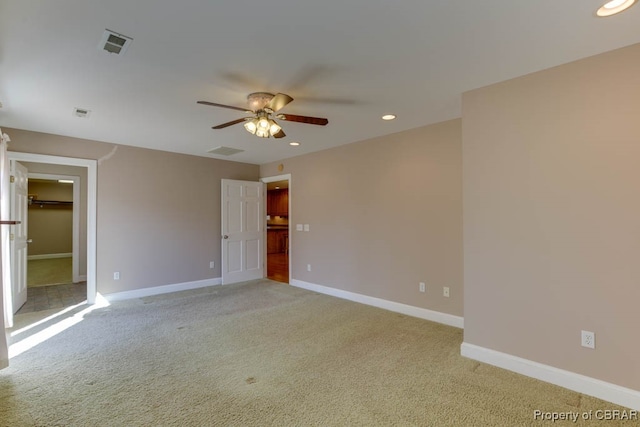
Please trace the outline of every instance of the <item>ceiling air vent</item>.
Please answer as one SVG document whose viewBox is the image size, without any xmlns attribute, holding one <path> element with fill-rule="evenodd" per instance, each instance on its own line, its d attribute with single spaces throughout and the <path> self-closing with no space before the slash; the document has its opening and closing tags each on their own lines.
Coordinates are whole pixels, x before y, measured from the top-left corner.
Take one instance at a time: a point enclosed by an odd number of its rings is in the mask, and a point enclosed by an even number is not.
<svg viewBox="0 0 640 427">
<path fill-rule="evenodd" d="M 244 150 L 228 147 L 220 146 L 215 148 L 208 151 L 208 153 L 219 155 L 229 156 L 238 153 L 243 152 Z"/>
<path fill-rule="evenodd" d="M 86 118 L 90 115 L 91 111 L 91 110 L 79 108 L 74 108 L 73 113 L 73 115 L 78 117 L 81 118 Z"/>
<path fill-rule="evenodd" d="M 106 29 L 104 32 L 99 45 L 99 48 L 110 53 L 119 55 L 123 55 L 126 51 L 133 40 L 133 39 L 124 35 L 114 32 L 110 30 Z"/>
</svg>

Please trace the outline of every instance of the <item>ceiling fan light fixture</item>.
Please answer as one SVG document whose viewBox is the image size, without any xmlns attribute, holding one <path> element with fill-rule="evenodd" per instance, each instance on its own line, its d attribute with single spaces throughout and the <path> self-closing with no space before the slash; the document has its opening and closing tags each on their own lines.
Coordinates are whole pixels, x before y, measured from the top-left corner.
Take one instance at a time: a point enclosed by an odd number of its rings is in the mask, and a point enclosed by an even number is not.
<svg viewBox="0 0 640 427">
<path fill-rule="evenodd" d="M 269 120 L 270 124 L 270 128 L 269 131 L 272 136 L 280 132 L 283 129 L 273 120 Z"/>
<path fill-rule="evenodd" d="M 268 128 L 267 129 L 261 128 L 259 127 L 256 131 L 255 135 L 262 138 L 269 138 L 270 136 Z"/>
<path fill-rule="evenodd" d="M 286 137 L 285 133 L 277 122 L 271 117 L 294 122 L 303 123 L 323 126 L 328 124 L 328 119 L 324 118 L 287 114 L 277 114 L 275 113 L 293 101 L 293 98 L 288 95 L 281 93 L 275 95 L 265 92 L 255 92 L 247 95 L 247 102 L 251 108 L 249 111 L 239 107 L 206 101 L 196 101 L 200 104 L 242 111 L 253 116 L 236 119 L 213 127 L 211 129 L 223 129 L 237 124 L 242 123 L 246 131 L 260 138 L 268 138 L 272 137 L 279 139 Z"/>
<path fill-rule="evenodd" d="M 619 13 L 627 9 L 632 6 L 635 2 L 635 0 L 611 0 L 606 3 L 601 7 L 597 10 L 596 15 L 599 17 L 606 17 L 614 15 Z"/>
<path fill-rule="evenodd" d="M 256 120 L 257 119 L 255 119 L 247 121 L 244 125 L 245 129 L 252 134 L 255 134 L 257 129 Z"/>
<path fill-rule="evenodd" d="M 265 117 L 262 117 L 258 119 L 257 126 L 260 129 L 269 129 L 270 125 L 270 124 L 269 120 Z"/>
</svg>

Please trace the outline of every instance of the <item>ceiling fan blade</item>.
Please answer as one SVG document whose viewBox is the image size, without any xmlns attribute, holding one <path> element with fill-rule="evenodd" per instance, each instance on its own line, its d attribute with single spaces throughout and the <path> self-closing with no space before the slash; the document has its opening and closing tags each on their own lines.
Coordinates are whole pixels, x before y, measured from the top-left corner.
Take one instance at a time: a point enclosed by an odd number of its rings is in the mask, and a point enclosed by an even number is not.
<svg viewBox="0 0 640 427">
<path fill-rule="evenodd" d="M 277 114 L 277 118 L 284 120 L 303 123 L 318 125 L 324 126 L 324 125 L 328 124 L 328 119 L 325 118 L 321 118 L 305 116 L 286 114 Z"/>
<path fill-rule="evenodd" d="M 272 135 L 274 138 L 282 138 L 286 136 L 286 135 L 282 129 L 277 133 Z"/>
<path fill-rule="evenodd" d="M 201 104 L 211 106 L 226 108 L 240 111 L 245 112 L 252 112 L 244 108 L 237 107 L 233 106 L 230 106 L 222 104 L 214 103 L 206 101 L 197 101 L 198 104 Z"/>
<path fill-rule="evenodd" d="M 279 111 L 282 108 L 292 101 L 294 99 L 288 95 L 281 93 L 277 93 L 265 107 L 275 112 Z"/>
<path fill-rule="evenodd" d="M 243 122 L 249 118 L 241 118 L 239 119 L 238 119 L 228 122 L 212 127 L 212 129 L 222 129 L 233 125 L 239 123 Z"/>
</svg>

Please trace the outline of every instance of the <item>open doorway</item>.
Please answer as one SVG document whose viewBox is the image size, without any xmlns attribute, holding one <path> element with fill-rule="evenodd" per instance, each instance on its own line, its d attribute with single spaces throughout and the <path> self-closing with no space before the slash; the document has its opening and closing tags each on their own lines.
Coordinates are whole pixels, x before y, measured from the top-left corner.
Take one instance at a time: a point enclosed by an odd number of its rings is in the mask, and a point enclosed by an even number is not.
<svg viewBox="0 0 640 427">
<path fill-rule="evenodd" d="M 27 285 L 27 299 L 25 304 L 18 310 L 17 314 L 71 306 L 86 301 L 86 256 L 80 256 L 80 215 L 81 211 L 80 192 L 81 176 L 35 173 L 29 172 L 28 177 L 28 207 L 27 224 L 28 228 Z M 25 162 L 30 170 L 39 169 L 38 165 Z M 77 169 L 73 172 L 79 173 Z"/>
<path fill-rule="evenodd" d="M 80 211 L 80 248 L 78 260 L 84 259 L 85 269 L 80 272 L 80 278 L 86 281 L 86 290 L 84 294 L 87 304 L 94 304 L 96 299 L 96 200 L 97 160 L 71 158 L 9 151 L 7 155 L 12 163 L 26 164 L 31 166 L 31 170 L 25 169 L 30 173 L 60 173 L 67 174 L 67 172 L 60 172 L 60 166 L 76 167 L 80 174 L 69 173 L 69 175 L 81 175 L 80 186 L 84 195 L 81 199 L 82 207 Z M 13 268 L 13 274 L 20 274 L 20 281 L 14 279 L 11 287 L 8 291 L 7 299 L 12 302 L 8 311 L 10 323 L 12 319 L 12 315 L 21 304 L 17 304 L 12 301 L 17 293 L 21 293 L 20 289 L 26 288 L 26 262 L 19 264 L 21 268 Z M 15 241 L 28 240 L 28 236 L 16 233 Z M 11 206 L 21 205 L 12 195 Z M 12 253 L 13 258 L 20 258 Z M 27 191 L 25 191 L 25 200 L 27 199 Z M 27 202 L 23 202 L 26 210 Z"/>
<path fill-rule="evenodd" d="M 289 220 L 290 214 L 290 174 L 262 179 L 266 184 L 266 232 L 267 236 L 266 241 L 266 277 L 272 280 L 284 283 L 289 283 L 290 275 L 290 224 Z"/>
</svg>

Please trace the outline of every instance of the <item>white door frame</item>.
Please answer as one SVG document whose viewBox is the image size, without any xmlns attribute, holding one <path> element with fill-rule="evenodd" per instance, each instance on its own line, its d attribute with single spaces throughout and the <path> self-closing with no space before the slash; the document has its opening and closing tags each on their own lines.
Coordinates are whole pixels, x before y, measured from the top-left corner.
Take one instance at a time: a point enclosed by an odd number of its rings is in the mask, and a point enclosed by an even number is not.
<svg viewBox="0 0 640 427">
<path fill-rule="evenodd" d="M 87 223 L 86 227 L 87 237 L 87 300 L 88 304 L 94 304 L 96 300 L 97 290 L 96 275 L 97 255 L 97 244 L 96 240 L 97 232 L 97 160 L 66 157 L 38 154 L 7 151 L 8 159 L 24 162 L 51 164 L 70 166 L 83 167 L 87 168 Z"/>
<path fill-rule="evenodd" d="M 288 197 L 288 232 L 289 240 L 288 238 L 289 252 L 288 256 L 289 258 L 288 266 L 289 274 L 289 283 L 291 283 L 292 277 L 292 259 L 293 253 L 292 249 L 293 238 L 292 240 L 291 204 L 291 195 L 292 179 L 291 174 L 280 175 L 260 178 L 260 181 L 266 184 L 272 182 L 287 180 L 289 184 Z M 266 223 L 267 221 L 265 213 L 263 226 L 264 232 L 264 251 L 263 249 L 264 257 L 263 261 L 265 266 L 264 270 L 266 278 L 267 272 L 266 264 L 267 265 L 267 228 Z M 263 198 L 265 205 L 265 211 L 266 213 L 267 193 L 266 185 L 265 185 Z"/>
<path fill-rule="evenodd" d="M 80 276 L 79 271 L 79 254 L 80 248 L 79 241 L 80 219 L 80 176 L 42 173 L 36 173 L 28 172 L 28 178 L 57 181 L 58 180 L 68 180 L 73 181 L 73 195 L 72 218 L 72 280 L 74 283 L 79 281 L 86 280 L 86 276 Z"/>
</svg>

